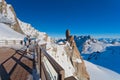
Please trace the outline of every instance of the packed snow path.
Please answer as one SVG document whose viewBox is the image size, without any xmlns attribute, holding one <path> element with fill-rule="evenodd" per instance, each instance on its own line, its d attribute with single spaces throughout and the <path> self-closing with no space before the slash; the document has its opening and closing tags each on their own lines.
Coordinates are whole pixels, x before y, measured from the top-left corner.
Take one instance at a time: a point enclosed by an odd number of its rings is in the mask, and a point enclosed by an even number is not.
<svg viewBox="0 0 120 80">
<path fill-rule="evenodd" d="M 7 48 L 0 48 L 0 79 L 3 80 L 31 80 L 32 78 L 33 63 L 33 60 L 25 56 L 24 57 L 25 53 L 24 51 L 17 51 L 13 49 Z"/>
</svg>

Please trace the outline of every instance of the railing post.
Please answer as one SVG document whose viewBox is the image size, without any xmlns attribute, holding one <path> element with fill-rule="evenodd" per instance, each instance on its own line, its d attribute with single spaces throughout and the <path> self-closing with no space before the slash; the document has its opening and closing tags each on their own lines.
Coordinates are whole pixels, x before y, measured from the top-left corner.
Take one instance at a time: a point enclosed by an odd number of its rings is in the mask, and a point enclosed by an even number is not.
<svg viewBox="0 0 120 80">
<path fill-rule="evenodd" d="M 16 42 L 17 41 L 13 40 L 13 44 L 16 44 Z"/>
<path fill-rule="evenodd" d="M 5 45 L 8 45 L 8 41 L 6 39 L 5 41 Z"/>
</svg>

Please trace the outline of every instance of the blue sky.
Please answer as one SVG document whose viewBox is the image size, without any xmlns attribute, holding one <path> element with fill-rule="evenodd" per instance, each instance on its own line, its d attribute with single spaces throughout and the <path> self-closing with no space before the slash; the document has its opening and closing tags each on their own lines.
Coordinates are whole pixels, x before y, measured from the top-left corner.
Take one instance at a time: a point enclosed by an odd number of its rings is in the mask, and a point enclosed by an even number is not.
<svg viewBox="0 0 120 80">
<path fill-rule="evenodd" d="M 72 34 L 76 34 L 79 35 L 84 34 L 88 35 L 91 34 L 98 37 L 98 36 L 102 36 L 109 35 L 109 36 L 113 35 L 114 37 L 119 35 L 120 33 L 120 0 L 5 0 L 9 3 L 12 4 L 16 12 L 18 18 L 19 18 L 25 22 L 31 23 L 35 28 L 43 32 L 49 33 L 47 34 L 49 35 L 58 37 L 60 36 L 64 36 L 64 34 L 66 29 L 70 29 Z"/>
</svg>

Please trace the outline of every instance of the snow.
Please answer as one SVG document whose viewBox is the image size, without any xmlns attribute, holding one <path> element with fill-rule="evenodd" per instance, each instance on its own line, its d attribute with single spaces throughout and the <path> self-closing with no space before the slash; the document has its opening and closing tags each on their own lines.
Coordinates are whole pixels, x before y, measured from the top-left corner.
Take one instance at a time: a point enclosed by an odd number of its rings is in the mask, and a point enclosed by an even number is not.
<svg viewBox="0 0 120 80">
<path fill-rule="evenodd" d="M 120 74 L 114 72 L 108 69 L 104 68 L 100 66 L 98 66 L 89 62 L 84 60 L 87 70 L 90 76 L 90 80 L 120 80 Z"/>
<path fill-rule="evenodd" d="M 58 43 L 60 45 L 64 45 L 64 43 L 62 41 Z"/>
<path fill-rule="evenodd" d="M 9 4 L 7 4 L 7 16 L 9 19 L 10 20 L 14 23 L 15 21 L 15 16 L 13 12 L 14 11 L 11 11 L 10 7 L 13 7 Z"/>
<path fill-rule="evenodd" d="M 46 69 L 47 71 L 50 75 L 51 80 L 56 80 L 58 77 L 58 75 L 56 71 L 55 70 L 46 57 L 44 57 L 43 61 Z"/>
<path fill-rule="evenodd" d="M 120 55 L 120 44 L 119 39 L 109 39 L 93 41 L 94 40 L 88 39 L 90 40 L 86 40 L 83 46 L 82 56 L 84 59 L 89 61 L 93 63 L 104 67 L 116 72 L 120 74 L 120 68 L 119 70 L 120 64 L 119 66 L 120 62 L 119 64 L 120 57 L 119 59 Z"/>
<path fill-rule="evenodd" d="M 85 58 L 84 59 L 88 60 L 93 63 L 104 67 L 116 72 L 120 74 L 120 68 L 119 70 L 120 64 L 119 66 L 120 62 L 119 63 L 120 59 L 120 46 L 109 46 L 107 47 L 106 47 L 105 51 L 100 53 L 95 53 L 95 52 L 91 54 L 88 54 L 86 55 L 87 54 L 83 54 L 81 55 Z"/>
<path fill-rule="evenodd" d="M 103 52 L 106 47 L 106 44 L 105 44 L 101 42 L 92 42 L 91 40 L 87 40 L 83 46 L 84 48 L 82 52 L 82 53 L 89 54 L 95 52 Z"/>
<path fill-rule="evenodd" d="M 73 60 L 73 62 L 82 63 L 81 59 L 80 59 L 76 58 L 78 59 Z"/>
<path fill-rule="evenodd" d="M 108 53 L 112 53 L 114 50 L 114 53 L 120 53 L 119 48 L 119 47 L 114 49 L 113 47 L 108 50 L 110 51 L 106 51 L 106 48 L 110 46 L 120 46 L 120 43 L 118 42 L 114 42 L 114 44 L 111 44 L 112 43 L 111 39 L 109 42 L 111 42 L 110 44 L 106 43 L 99 41 L 95 39 L 93 39 L 89 36 L 86 37 L 82 36 L 77 39 L 82 41 L 78 42 L 80 43 L 76 45 L 81 45 L 77 48 L 81 49 L 83 47 L 81 47 L 82 45 L 85 47 L 83 48 L 85 49 L 81 52 L 87 54 L 91 54 L 95 52 L 104 53 L 103 55 L 102 53 L 102 58 L 99 59 L 95 61 L 95 60 L 90 61 L 96 64 L 93 64 L 87 61 L 85 61 L 86 67 L 91 79 L 89 80 L 120 80 L 120 75 L 117 73 L 116 72 L 120 72 L 118 63 L 119 59 L 118 59 L 120 56 L 115 54 L 113 55 Z M 41 32 L 40 32 L 33 27 L 29 24 L 21 21 L 18 19 L 17 19 L 19 23 L 20 27 L 25 34 L 25 35 L 29 35 L 34 36 L 38 38 L 37 40 L 39 43 L 39 45 L 43 44 L 47 44 L 46 49 L 49 55 L 50 54 L 55 60 L 55 61 L 59 63 L 61 67 L 65 70 L 65 77 L 69 77 L 74 75 L 75 70 L 67 54 L 67 50 L 66 52 L 65 47 L 69 47 L 71 49 L 73 48 L 69 46 L 69 43 L 64 44 L 62 41 L 57 44 L 52 41 L 52 39 L 45 34 L 47 33 Z M 16 17 L 11 9 L 9 8 L 12 6 L 7 4 L 6 7 L 7 12 L 6 14 L 4 9 L 3 14 L 0 14 L 0 40 L 22 40 L 24 37 L 25 36 L 19 33 L 18 33 L 12 29 L 11 30 L 10 25 L 14 24 L 15 22 L 15 17 Z M 77 58 L 72 61 L 79 63 L 82 63 L 81 59 Z M 27 56 L 32 59 L 33 59 L 34 55 L 27 54 L 26 56 Z M 16 46 L 12 45 L 13 46 L 17 49 L 24 47 L 22 45 L 20 48 L 20 44 L 17 48 Z M 55 73 L 51 67 L 48 67 L 53 71 L 53 75 Z M 3 23 L 11 24 L 9 25 L 7 25 Z M 83 45 L 83 42 L 84 43 L 85 41 L 85 44 Z M 47 41 L 45 40 L 47 37 Z M 1 3 L 2 0 L 0 0 Z M 115 72 L 113 72 L 113 71 L 117 71 Z M 111 57 L 108 56 L 113 56 Z M 114 68 L 113 66 L 114 63 Z M 48 65 L 48 62 L 47 63 Z M 110 69 L 112 70 L 109 70 Z"/>
<path fill-rule="evenodd" d="M 5 3 L 7 5 L 3 7 L 6 9 L 3 9 L 3 13 L 0 13 L 0 21 L 1 23 L 5 23 L 13 25 L 15 22 L 15 16 L 13 12 L 13 11 L 9 8 L 13 6 L 10 5 Z"/>
<path fill-rule="evenodd" d="M 23 32 L 27 35 L 32 35 L 30 36 L 36 37 L 41 40 L 44 40 L 45 36 L 46 38 L 46 33 L 45 32 L 41 32 L 35 29 L 34 30 L 34 26 L 33 28 L 30 24 L 20 21 L 21 20 L 17 19 Z"/>
<path fill-rule="evenodd" d="M 90 54 L 96 52 L 104 52 L 105 51 L 107 47 L 112 46 L 120 46 L 120 42 L 117 42 L 117 41 L 112 44 L 113 43 L 105 43 L 108 41 L 98 41 L 98 40 L 94 42 L 93 40 L 89 39 L 90 40 L 86 40 L 83 46 L 82 53 L 86 54 Z M 113 42 L 112 40 L 111 42 Z"/>
<path fill-rule="evenodd" d="M 75 71 L 75 70 L 72 64 L 71 65 L 71 61 L 70 61 L 64 48 L 65 48 L 66 45 L 58 45 L 54 43 L 55 44 L 51 43 L 47 43 L 46 49 L 47 47 L 47 52 L 54 58 L 56 62 L 60 64 L 61 66 L 65 71 L 65 77 L 69 77 L 73 75 Z"/>
<path fill-rule="evenodd" d="M 93 38 L 83 37 L 75 37 L 75 38 L 77 45 L 77 46 L 82 53 L 81 56 L 82 54 L 83 59 L 87 60 L 89 61 L 85 61 L 86 67 L 88 72 L 89 72 L 91 79 L 92 80 L 120 80 L 120 64 L 119 66 L 120 62 L 119 63 L 120 59 L 120 39 L 102 39 L 98 40 Z"/>
<path fill-rule="evenodd" d="M 12 40 L 10 39 L 14 40 L 18 40 L 21 39 L 19 40 L 24 39 L 24 35 L 21 34 L 17 32 L 12 29 L 7 25 L 2 23 L 0 23 L 0 40 Z"/>
</svg>

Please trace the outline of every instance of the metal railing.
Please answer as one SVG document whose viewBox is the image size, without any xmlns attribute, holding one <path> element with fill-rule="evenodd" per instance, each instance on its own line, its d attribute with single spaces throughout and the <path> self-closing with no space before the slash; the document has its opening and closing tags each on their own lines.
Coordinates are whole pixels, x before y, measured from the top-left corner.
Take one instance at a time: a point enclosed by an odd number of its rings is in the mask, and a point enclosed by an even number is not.
<svg viewBox="0 0 120 80">
<path fill-rule="evenodd" d="M 46 52 L 45 46 L 47 45 L 43 44 L 45 45 L 38 46 L 37 51 L 37 61 L 39 66 L 40 72 L 40 76 L 41 80 L 64 80 L 65 76 L 65 73 L 63 68 Z"/>
</svg>

